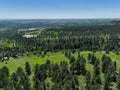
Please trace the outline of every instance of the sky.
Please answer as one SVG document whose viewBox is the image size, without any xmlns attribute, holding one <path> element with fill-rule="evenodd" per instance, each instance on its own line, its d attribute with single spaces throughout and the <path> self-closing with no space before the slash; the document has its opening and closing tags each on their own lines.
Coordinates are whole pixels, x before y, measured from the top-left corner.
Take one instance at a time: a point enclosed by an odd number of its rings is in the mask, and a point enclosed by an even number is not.
<svg viewBox="0 0 120 90">
<path fill-rule="evenodd" d="M 103 18 L 120 18 L 120 0 L 0 0 L 0 19 L 66 19 L 64 18 L 71 19 L 69 18 L 74 19 L 81 18 L 79 19 Z"/>
</svg>

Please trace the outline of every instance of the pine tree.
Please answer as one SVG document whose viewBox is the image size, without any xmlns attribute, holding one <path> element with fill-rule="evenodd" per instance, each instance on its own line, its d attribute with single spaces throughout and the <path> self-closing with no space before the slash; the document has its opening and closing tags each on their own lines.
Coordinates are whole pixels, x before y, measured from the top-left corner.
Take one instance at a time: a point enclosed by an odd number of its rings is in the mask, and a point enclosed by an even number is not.
<svg viewBox="0 0 120 90">
<path fill-rule="evenodd" d="M 94 75 L 96 76 L 100 75 L 100 67 L 98 66 L 98 62 L 97 60 L 94 66 Z"/>
<path fill-rule="evenodd" d="M 117 89 L 120 90 L 120 68 L 119 71 L 117 79 Z"/>
<path fill-rule="evenodd" d="M 16 73 L 18 76 L 21 76 L 25 74 L 23 68 L 22 67 L 18 67 Z"/>
<path fill-rule="evenodd" d="M 22 84 L 17 84 L 16 88 L 14 89 L 17 90 L 23 90 L 22 86 L 20 85 Z"/>
<path fill-rule="evenodd" d="M 31 90 L 31 85 L 29 81 L 27 80 L 24 81 L 23 90 Z"/>
<path fill-rule="evenodd" d="M 14 90 L 14 85 L 12 81 L 9 81 L 9 90 Z"/>
<path fill-rule="evenodd" d="M 90 52 L 88 55 L 88 60 L 90 64 L 91 62 L 91 60 L 92 56 Z"/>
<path fill-rule="evenodd" d="M 89 71 L 86 73 L 85 80 L 86 86 L 84 87 L 88 90 L 90 90 L 90 87 L 91 75 Z"/>
<path fill-rule="evenodd" d="M 36 78 L 34 78 L 34 88 L 35 90 L 39 90 L 40 88 L 40 84 L 41 84 L 39 80 Z"/>
<path fill-rule="evenodd" d="M 109 81 L 105 81 L 104 88 L 104 90 L 110 90 L 110 88 L 108 82 Z"/>
<path fill-rule="evenodd" d="M 9 79 L 5 74 L 3 78 L 2 77 L 2 82 L 3 90 L 8 90 L 9 88 Z"/>
<path fill-rule="evenodd" d="M 100 76 L 98 76 L 100 75 L 96 76 L 95 81 L 97 87 L 100 88 L 100 87 L 102 83 Z"/>
<path fill-rule="evenodd" d="M 17 84 L 19 80 L 18 75 L 15 73 L 14 72 L 11 76 L 11 80 L 15 89 L 17 88 Z"/>
<path fill-rule="evenodd" d="M 9 75 L 9 70 L 5 65 L 2 69 L 4 73 L 8 78 Z"/>
<path fill-rule="evenodd" d="M 74 63 L 75 61 L 75 57 L 73 55 L 70 59 L 70 64 Z"/>
<path fill-rule="evenodd" d="M 31 75 L 31 67 L 28 61 L 27 63 L 26 61 L 25 66 L 25 70 L 28 75 Z"/>
</svg>

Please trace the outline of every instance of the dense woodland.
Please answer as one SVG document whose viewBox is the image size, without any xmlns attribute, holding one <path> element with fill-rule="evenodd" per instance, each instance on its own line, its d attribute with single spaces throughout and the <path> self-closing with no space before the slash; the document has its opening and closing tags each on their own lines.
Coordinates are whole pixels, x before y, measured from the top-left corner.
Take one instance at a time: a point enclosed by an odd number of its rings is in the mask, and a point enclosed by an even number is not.
<svg viewBox="0 0 120 90">
<path fill-rule="evenodd" d="M 28 62 L 25 63 L 25 68 L 19 67 L 18 66 L 17 71 L 11 74 L 10 75 L 9 70 L 10 69 L 5 66 L 4 67 L 0 69 L 0 88 L 4 90 L 112 90 L 112 86 L 114 85 L 116 89 L 120 90 L 120 70 L 117 70 L 117 64 L 116 62 L 111 60 L 111 58 L 105 55 L 103 55 L 101 59 L 99 59 L 95 56 L 95 52 L 100 51 L 105 51 L 105 54 L 110 54 L 108 53 L 112 52 L 118 55 L 120 54 L 120 30 L 119 21 L 118 23 L 114 22 L 114 24 L 101 25 L 73 26 L 69 26 L 57 27 L 49 28 L 45 30 L 36 30 L 36 32 L 40 32 L 39 33 L 37 37 L 27 38 L 23 37 L 26 33 L 33 32 L 35 31 L 23 31 L 19 32 L 16 30 L 1 31 L 0 34 L 0 62 L 5 62 L 11 59 L 19 58 L 31 54 L 31 53 L 39 57 L 43 57 L 49 52 L 61 52 L 63 53 L 65 57 L 69 59 L 69 62 L 62 61 L 60 64 L 56 63 L 52 63 L 48 59 L 45 64 L 39 65 L 41 64 L 36 64 L 33 71 L 32 71 L 30 63 Z M 83 86 L 80 85 L 78 78 L 81 74 L 84 77 L 85 85 Z M 88 54 L 87 59 L 80 54 L 83 51 L 91 51 L 93 52 Z M 93 68 L 93 73 L 92 73 L 86 69 L 86 63 L 89 63 Z M 78 55 L 76 59 L 73 55 L 77 51 Z M 51 83 L 46 82 L 46 80 L 50 80 Z"/>
<path fill-rule="evenodd" d="M 109 53 L 111 51 L 117 54 L 119 54 L 120 50 L 120 26 L 118 25 L 98 25 L 94 26 L 82 26 L 70 27 L 56 28 L 52 28 L 40 31 L 40 33 L 37 37 L 29 38 L 24 38 L 23 35 L 28 31 L 24 32 L 14 33 L 14 31 L 7 35 L 6 35 L 7 33 L 4 34 L 9 37 L 7 39 L 2 37 L 1 39 L 2 39 L 8 43 L 9 44 L 14 44 L 12 45 L 14 46 L 10 47 L 3 45 L 0 49 L 1 54 L 0 58 L 4 60 L 3 56 L 4 57 L 8 57 L 9 60 L 9 57 L 14 57 L 21 56 L 26 53 L 31 52 L 38 55 L 38 56 L 47 52 L 52 52 L 62 50 L 73 50 L 80 49 L 81 51 L 85 50 L 89 50 L 94 52 L 97 51 L 104 51 L 107 53 Z"/>
</svg>

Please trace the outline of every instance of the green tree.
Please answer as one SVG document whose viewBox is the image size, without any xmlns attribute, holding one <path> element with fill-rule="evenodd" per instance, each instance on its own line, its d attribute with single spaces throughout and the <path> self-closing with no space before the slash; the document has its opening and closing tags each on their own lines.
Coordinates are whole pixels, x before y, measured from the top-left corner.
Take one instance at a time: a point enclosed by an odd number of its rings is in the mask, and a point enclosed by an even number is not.
<svg viewBox="0 0 120 90">
<path fill-rule="evenodd" d="M 85 80 L 86 86 L 84 87 L 88 90 L 90 90 L 90 86 L 91 76 L 90 72 L 88 71 L 85 76 Z"/>
<path fill-rule="evenodd" d="M 31 90 L 31 85 L 29 81 L 30 80 L 25 80 L 24 83 L 23 87 L 24 89 L 22 90 Z"/>
<path fill-rule="evenodd" d="M 109 81 L 105 81 L 104 88 L 104 90 L 110 90 L 110 88 L 108 82 Z"/>
<path fill-rule="evenodd" d="M 2 82 L 3 90 L 8 90 L 9 88 L 9 79 L 6 75 L 2 78 Z"/>
<path fill-rule="evenodd" d="M 8 78 L 9 75 L 9 70 L 5 65 L 2 69 L 4 73 Z"/>
<path fill-rule="evenodd" d="M 120 90 L 120 68 L 119 71 L 117 79 L 117 84 L 116 82 L 117 86 L 117 89 Z"/>
<path fill-rule="evenodd" d="M 27 63 L 26 61 L 25 66 L 25 70 L 28 75 L 31 75 L 31 67 L 28 61 Z"/>
</svg>

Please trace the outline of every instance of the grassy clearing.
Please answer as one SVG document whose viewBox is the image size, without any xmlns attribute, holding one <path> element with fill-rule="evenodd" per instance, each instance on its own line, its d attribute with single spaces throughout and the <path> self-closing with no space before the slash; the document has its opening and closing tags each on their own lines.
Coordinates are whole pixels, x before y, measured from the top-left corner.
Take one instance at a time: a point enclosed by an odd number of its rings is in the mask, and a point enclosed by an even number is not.
<svg viewBox="0 0 120 90">
<path fill-rule="evenodd" d="M 34 31 L 29 31 L 24 34 L 28 35 L 39 35 L 40 34 L 42 30 L 32 30 Z"/>
<path fill-rule="evenodd" d="M 2 62 L 0 64 L 0 68 L 4 67 L 2 66 L 6 66 L 10 69 L 10 73 L 12 73 L 16 71 L 17 67 L 23 67 L 24 69 L 25 62 L 28 61 L 31 65 L 33 67 L 37 64 L 42 64 L 46 62 L 46 60 L 49 60 L 53 63 L 60 63 L 61 61 L 65 61 L 69 62 L 69 60 L 60 52 L 56 52 L 58 53 L 49 53 L 44 57 L 38 57 L 34 55 L 30 55 L 25 57 L 23 57 L 19 59 L 9 60 L 10 61 Z M 120 55 L 117 55 L 113 53 L 109 53 L 111 54 L 107 54 L 107 56 L 111 57 L 112 60 L 117 62 L 117 68 L 120 68 Z M 104 53 L 102 52 L 96 52 L 95 54 L 97 58 L 101 59 L 101 58 Z M 90 72 L 94 71 L 91 69 L 93 69 L 92 64 L 91 66 L 88 62 L 86 65 L 86 67 Z M 83 55 L 87 60 L 88 53 L 91 51 L 84 51 L 80 53 L 82 54 L 80 55 Z M 78 55 L 77 52 L 73 55 L 77 58 Z M 7 64 L 5 63 L 7 62 Z"/>
<path fill-rule="evenodd" d="M 8 42 L 10 43 L 6 42 L 8 41 L 0 40 L 0 47 L 11 47 L 9 48 L 13 47 L 13 43 Z"/>
<path fill-rule="evenodd" d="M 49 60 L 53 63 L 58 63 L 58 64 L 62 61 L 70 62 L 69 61 L 61 52 L 56 52 L 58 53 L 49 53 L 44 57 L 38 57 L 34 55 L 31 55 L 18 59 L 11 60 L 7 61 L 7 65 L 6 62 L 1 62 L 0 64 L 0 68 L 4 67 L 2 66 L 7 66 L 9 68 L 10 72 L 11 73 L 15 72 L 18 66 L 19 67 L 23 67 L 24 69 L 25 63 L 27 60 L 30 64 L 32 68 L 33 71 L 33 67 L 37 64 L 42 64 L 46 62 L 46 60 Z M 111 57 L 112 60 L 117 62 L 117 69 L 120 68 L 120 55 L 117 55 L 113 53 L 109 53 L 111 54 L 105 54 L 110 57 Z M 79 78 L 80 87 L 84 87 L 85 83 L 84 78 L 81 74 L 78 78 Z M 93 74 L 93 66 L 87 62 L 86 65 L 87 70 L 91 72 L 92 76 Z M 95 54 L 97 58 L 99 58 L 101 60 L 102 55 L 106 53 L 102 52 L 96 52 Z M 90 53 L 90 51 L 84 51 L 80 53 L 82 54 L 80 55 L 83 55 L 86 59 L 87 60 L 88 53 Z M 77 59 L 78 54 L 77 52 L 74 54 L 73 54 Z M 101 73 L 101 77 L 102 81 L 104 79 L 104 75 L 102 74 Z M 48 77 L 47 81 L 52 83 L 50 79 Z"/>
<path fill-rule="evenodd" d="M 32 55 L 18 59 L 11 60 L 5 62 L 1 62 L 0 64 L 0 68 L 4 67 L 2 66 L 7 66 L 9 68 L 10 72 L 11 73 L 15 72 L 18 66 L 19 67 L 23 67 L 24 69 L 25 63 L 27 60 L 30 64 L 32 68 L 37 64 L 42 64 L 46 62 L 46 60 L 49 60 L 53 63 L 60 63 L 62 61 L 68 61 L 66 62 L 70 61 L 65 57 L 64 56 L 61 52 L 57 53 L 50 53 L 46 55 L 47 56 L 40 58 L 42 57 L 39 57 Z M 5 63 L 7 62 L 7 64 Z"/>
</svg>

